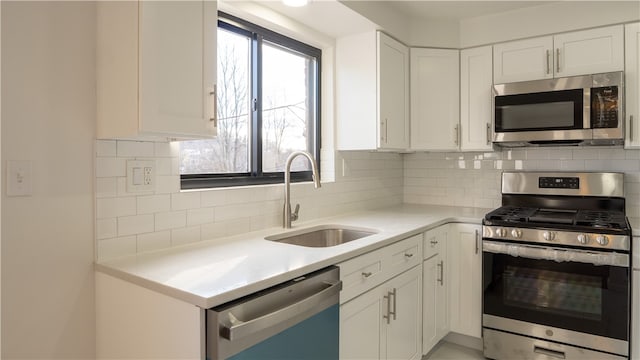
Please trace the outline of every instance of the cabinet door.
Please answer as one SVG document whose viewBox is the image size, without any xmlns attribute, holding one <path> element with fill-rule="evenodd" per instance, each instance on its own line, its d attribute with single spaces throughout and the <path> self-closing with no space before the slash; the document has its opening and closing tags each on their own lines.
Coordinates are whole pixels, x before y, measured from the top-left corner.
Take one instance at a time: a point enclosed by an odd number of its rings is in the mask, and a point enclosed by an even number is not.
<svg viewBox="0 0 640 360">
<path fill-rule="evenodd" d="M 411 149 L 418 150 L 457 150 L 459 145 L 459 50 L 454 50 L 411 48 Z"/>
<path fill-rule="evenodd" d="M 408 149 L 409 142 L 409 52 L 407 47 L 383 33 L 378 32 L 378 76 L 379 80 L 378 87 L 378 120 L 379 127 L 378 132 L 379 148 L 388 149 Z"/>
<path fill-rule="evenodd" d="M 491 136 L 492 100 L 493 95 L 492 91 L 493 79 L 492 72 L 493 68 L 492 55 L 492 46 L 486 46 L 477 48 L 462 50 L 460 55 L 461 61 L 460 110 L 461 141 L 460 149 L 464 151 L 477 151 L 492 150 Z"/>
<path fill-rule="evenodd" d="M 422 348 L 425 355 L 447 334 L 448 330 L 447 289 L 444 279 L 445 274 L 444 261 L 445 257 L 441 255 L 436 255 L 423 262 L 423 321 Z"/>
<path fill-rule="evenodd" d="M 386 313 L 387 309 L 386 301 L 383 297 L 383 292 L 386 294 L 385 288 L 381 285 L 363 294 L 340 306 L 340 359 L 381 359 L 380 344 L 383 322 L 383 317 Z"/>
<path fill-rule="evenodd" d="M 139 55 L 139 125 L 141 133 L 175 136 L 195 137 L 215 134 L 215 121 L 210 121 L 214 116 L 213 112 L 214 90 L 216 64 L 215 60 L 216 28 L 216 2 L 210 1 L 141 1 L 139 19 L 140 42 Z"/>
<path fill-rule="evenodd" d="M 494 45 L 493 51 L 494 53 L 494 83 L 496 84 L 549 78 L 553 78 L 552 58 L 553 38 L 550 36 L 498 44 Z"/>
<path fill-rule="evenodd" d="M 481 225 L 457 224 L 451 226 L 449 254 L 450 264 L 450 331 L 478 338 L 481 338 L 482 295 L 482 260 L 481 237 Z"/>
<path fill-rule="evenodd" d="M 563 77 L 607 72 L 620 71 L 624 71 L 624 31 L 622 25 L 613 26 L 569 33 L 554 36 L 554 44 L 555 50 L 554 57 L 555 77 Z"/>
<path fill-rule="evenodd" d="M 640 23 L 625 25 L 625 58 L 626 116 L 626 131 L 625 148 L 640 148 Z"/>
<path fill-rule="evenodd" d="M 395 313 L 388 322 L 383 318 L 385 325 L 383 329 L 384 335 L 383 348 L 381 352 L 386 359 L 420 359 L 422 355 L 421 347 L 422 341 L 422 270 L 418 265 L 388 282 L 386 287 L 388 291 L 386 295 L 390 297 L 392 313 Z"/>
</svg>

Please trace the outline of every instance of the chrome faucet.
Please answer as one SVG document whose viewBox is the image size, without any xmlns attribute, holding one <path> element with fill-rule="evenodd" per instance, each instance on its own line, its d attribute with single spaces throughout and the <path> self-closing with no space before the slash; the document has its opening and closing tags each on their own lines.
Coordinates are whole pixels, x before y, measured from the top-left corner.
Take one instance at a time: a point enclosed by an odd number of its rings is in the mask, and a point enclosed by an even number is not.
<svg viewBox="0 0 640 360">
<path fill-rule="evenodd" d="M 299 204 L 296 204 L 295 212 L 291 212 L 290 195 L 290 172 L 291 164 L 295 157 L 302 155 L 308 158 L 312 167 L 312 175 L 315 188 L 321 188 L 320 178 L 318 172 L 317 163 L 309 153 L 304 151 L 297 151 L 290 154 L 286 160 L 284 176 L 284 182 L 285 186 L 284 197 L 283 220 L 283 227 L 287 229 L 291 227 L 291 222 L 298 219 Z"/>
</svg>

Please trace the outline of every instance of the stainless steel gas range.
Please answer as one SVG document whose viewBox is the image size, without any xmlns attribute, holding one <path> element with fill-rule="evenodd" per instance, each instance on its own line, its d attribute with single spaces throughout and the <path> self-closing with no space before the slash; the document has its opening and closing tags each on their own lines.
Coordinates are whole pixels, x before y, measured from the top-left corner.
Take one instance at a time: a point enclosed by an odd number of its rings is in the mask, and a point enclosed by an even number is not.
<svg viewBox="0 0 640 360">
<path fill-rule="evenodd" d="M 487 214 L 483 221 L 483 328 L 484 356 L 494 359 L 623 359 L 629 357 L 630 325 L 631 228 L 625 215 L 625 202 L 623 188 L 623 173 L 577 173 L 505 172 L 502 176 L 502 206 Z"/>
</svg>

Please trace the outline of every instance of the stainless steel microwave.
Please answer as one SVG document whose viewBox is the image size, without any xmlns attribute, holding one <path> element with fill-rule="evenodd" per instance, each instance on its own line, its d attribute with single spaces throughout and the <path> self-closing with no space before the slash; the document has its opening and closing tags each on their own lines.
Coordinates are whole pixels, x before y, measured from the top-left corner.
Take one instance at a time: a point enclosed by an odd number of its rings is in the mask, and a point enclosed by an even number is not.
<svg viewBox="0 0 640 360">
<path fill-rule="evenodd" d="M 624 140 L 623 72 L 618 72 L 493 85 L 494 118 L 493 123 L 493 142 L 498 145 L 507 146 L 573 145 L 622 145 Z"/>
</svg>

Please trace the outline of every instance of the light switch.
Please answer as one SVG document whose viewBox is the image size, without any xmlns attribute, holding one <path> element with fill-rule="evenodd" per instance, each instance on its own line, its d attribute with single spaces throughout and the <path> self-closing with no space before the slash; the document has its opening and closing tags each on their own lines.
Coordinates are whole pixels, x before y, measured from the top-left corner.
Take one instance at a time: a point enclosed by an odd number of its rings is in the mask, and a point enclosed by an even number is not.
<svg viewBox="0 0 640 360">
<path fill-rule="evenodd" d="M 127 160 L 127 192 L 150 192 L 154 191 L 155 185 L 155 160 Z"/>
<path fill-rule="evenodd" d="M 32 165 L 31 161 L 7 161 L 7 196 L 32 196 Z"/>
<path fill-rule="evenodd" d="M 133 177 L 132 182 L 133 180 L 133 185 L 143 185 L 143 169 L 139 167 L 135 167 L 131 170 L 133 170 Z"/>
</svg>

